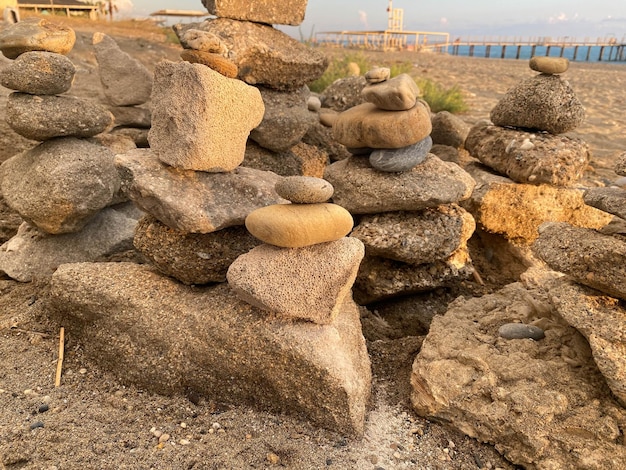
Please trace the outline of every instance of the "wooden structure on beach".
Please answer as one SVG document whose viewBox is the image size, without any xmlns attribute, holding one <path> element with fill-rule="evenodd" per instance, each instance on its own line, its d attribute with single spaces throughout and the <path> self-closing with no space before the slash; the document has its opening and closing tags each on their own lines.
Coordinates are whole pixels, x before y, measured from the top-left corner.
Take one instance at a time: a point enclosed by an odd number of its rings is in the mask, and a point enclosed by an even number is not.
<svg viewBox="0 0 626 470">
<path fill-rule="evenodd" d="M 43 14 L 47 13 L 52 14 L 59 12 L 63 13 L 67 16 L 86 16 L 90 19 L 94 20 L 105 14 L 103 1 L 97 4 L 87 4 L 74 0 L 47 0 L 31 1 L 18 0 L 18 5 L 20 13 L 29 12 L 33 12 L 36 14 Z"/>
</svg>

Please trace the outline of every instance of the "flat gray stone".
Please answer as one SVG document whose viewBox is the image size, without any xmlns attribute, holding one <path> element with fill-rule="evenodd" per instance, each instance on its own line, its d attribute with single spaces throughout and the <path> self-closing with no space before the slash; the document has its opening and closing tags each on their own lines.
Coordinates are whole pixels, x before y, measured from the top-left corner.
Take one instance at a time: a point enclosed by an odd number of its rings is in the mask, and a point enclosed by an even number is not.
<svg viewBox="0 0 626 470">
<path fill-rule="evenodd" d="M 586 204 L 626 220 L 626 190 L 614 187 L 599 187 L 586 189 L 583 195 L 583 199 Z"/>
<path fill-rule="evenodd" d="M 467 240 L 471 237 L 475 229 L 475 223 L 473 217 L 467 212 L 455 204 L 450 204 L 414 212 L 388 212 L 360 217 L 358 225 L 354 228 L 350 236 L 357 238 L 363 242 L 366 247 L 368 255 L 391 259 L 405 263 L 415 265 L 430 263 L 447 259 L 457 250 L 466 247 Z"/>
<path fill-rule="evenodd" d="M 352 157 L 333 163 L 326 168 L 324 178 L 332 184 L 335 189 L 333 202 L 344 207 L 353 214 L 369 214 L 394 211 L 414 211 L 460 201 L 469 198 L 475 185 L 474 180 L 458 165 L 442 161 L 430 153 L 425 161 L 410 171 L 394 174 L 379 172 L 370 166 L 368 160 L 361 157 Z"/>
<path fill-rule="evenodd" d="M 0 168 L 0 187 L 8 205 L 18 212 L 23 218 L 43 231 L 54 234 L 74 232 L 81 230 L 92 216 L 105 207 L 113 203 L 116 194 L 120 188 L 120 179 L 113 163 L 114 155 L 108 148 L 75 138 L 64 138 L 51 140 L 15 156 L 4 162 Z"/>
<path fill-rule="evenodd" d="M 229 18 L 237 20 L 271 24 L 279 24 L 295 26 L 301 24 L 304 19 L 307 4 L 307 0 L 270 0 L 259 3 L 246 0 L 202 0 L 203 4 L 212 15 L 223 18 Z"/>
<path fill-rule="evenodd" d="M 150 149 L 137 149 L 126 154 L 116 155 L 115 163 L 120 173 L 124 190 L 139 207 L 168 226 L 187 233 L 210 233 L 224 228 L 243 224 L 247 215 L 255 209 L 269 205 L 289 202 L 277 196 L 274 188 L 280 177 L 274 173 L 241 167 L 229 173 L 209 173 L 175 169 L 162 163 Z"/>
<path fill-rule="evenodd" d="M 545 334 L 542 329 L 534 325 L 511 322 L 513 323 L 507 323 L 501 326 L 498 330 L 498 334 L 505 339 L 531 339 L 537 341 L 545 338 Z"/>
<path fill-rule="evenodd" d="M 113 106 L 126 106 L 143 104 L 149 100 L 151 95 L 153 79 L 152 75 L 141 62 L 120 49 L 114 39 L 102 33 L 96 32 L 93 37 L 93 44 L 98 67 L 98 71 L 106 99 Z"/>
<path fill-rule="evenodd" d="M 585 118 L 585 110 L 567 81 L 563 80 L 559 75 L 551 75 L 542 74 L 526 79 L 510 89 L 492 110 L 490 114 L 491 121 L 498 126 L 505 126 L 546 131 L 552 134 L 561 134 L 574 129 L 581 125 Z"/>
<path fill-rule="evenodd" d="M 31 51 L 44 51 L 62 54 L 64 55 L 69 53 L 73 47 L 76 39 L 75 31 L 68 27 L 52 23 L 40 18 L 27 18 L 22 21 L 8 26 L 0 31 L 0 50 L 6 58 L 15 59 L 21 54 Z"/>
<path fill-rule="evenodd" d="M 424 139 L 412 145 L 398 149 L 377 149 L 372 152 L 369 157 L 369 161 L 372 167 L 380 171 L 389 172 L 400 172 L 409 171 L 424 161 L 427 157 L 432 147 L 432 140 L 429 136 Z"/>
<path fill-rule="evenodd" d="M 157 274 L 145 266 L 129 263 L 65 264 L 57 270 L 50 284 L 49 305 L 66 329 L 83 347 L 88 356 L 123 381 L 151 392 L 169 395 L 196 393 L 222 403 L 239 405 L 246 404 L 261 410 L 292 414 L 337 432 L 359 436 L 363 434 L 366 411 L 370 396 L 371 378 L 370 363 L 361 329 L 358 308 L 348 299 L 331 325 L 317 325 L 309 322 L 286 321 L 270 316 L 238 299 L 226 284 L 202 288 L 192 288 Z"/>
<path fill-rule="evenodd" d="M 60 265 L 67 263 L 86 262 L 91 263 L 111 255 L 131 250 L 134 230 L 138 220 L 116 206 L 104 209 L 92 218 L 80 232 L 56 235 L 48 234 L 25 222 L 21 225 L 16 235 L 0 247 L 0 269 L 13 279 L 22 282 L 40 281 L 48 279 Z"/>
<path fill-rule="evenodd" d="M 581 178 L 590 160 L 590 151 L 587 143 L 579 139 L 542 133 L 534 133 L 483 124 L 472 127 L 464 145 L 470 154 L 499 173 L 507 176 L 518 183 L 539 184 L 547 184 L 557 186 L 570 186 Z"/>
<path fill-rule="evenodd" d="M 213 33 L 221 39 L 228 49 L 230 57 L 239 68 L 238 78 L 251 85 L 263 85 L 280 90 L 297 89 L 319 78 L 328 67 L 328 60 L 324 54 L 303 44 L 269 25 L 225 18 L 214 18 L 201 23 L 179 24 L 173 27 L 179 37 L 188 29 L 197 29 Z"/>
<path fill-rule="evenodd" d="M 6 114 L 7 123 L 17 133 L 29 139 L 43 141 L 58 137 L 72 136 L 85 138 L 94 136 L 107 130 L 113 123 L 113 116 L 105 107 L 91 101 L 66 95 L 58 96 L 36 95 L 14 92 L 9 95 L 7 103 Z"/>
<path fill-rule="evenodd" d="M 49 52 L 34 51 L 24 53 L 0 71 L 0 85 L 13 90 L 30 94 L 49 95 L 62 94 L 70 89 L 75 75 L 75 66 L 66 56 Z"/>
<path fill-rule="evenodd" d="M 447 111 L 441 111 L 432 116 L 431 122 L 432 126 L 431 138 L 434 144 L 446 145 L 451 147 L 458 148 L 464 147 L 465 142 L 470 130 L 470 126 L 457 116 Z"/>
<path fill-rule="evenodd" d="M 234 226 L 210 233 L 204 234 L 185 233 L 167 226 L 151 216 L 146 216 L 139 221 L 135 231 L 134 246 L 140 252 L 161 272 L 176 279 L 185 284 L 193 284 L 200 285 L 226 281 L 226 273 L 228 268 L 235 259 L 261 243 L 249 233 L 244 226 Z"/>
</svg>

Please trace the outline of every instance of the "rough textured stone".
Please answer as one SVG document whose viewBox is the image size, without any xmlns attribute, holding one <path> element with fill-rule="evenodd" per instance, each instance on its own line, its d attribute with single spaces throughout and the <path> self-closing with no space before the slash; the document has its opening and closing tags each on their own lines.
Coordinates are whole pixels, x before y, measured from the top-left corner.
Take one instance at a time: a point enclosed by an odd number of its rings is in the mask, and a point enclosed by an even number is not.
<svg viewBox="0 0 626 470">
<path fill-rule="evenodd" d="M 559 57 L 549 57 L 535 56 L 530 59 L 529 64 L 530 69 L 545 74 L 558 74 L 566 72 L 569 67 L 569 61 L 567 58 Z"/>
<path fill-rule="evenodd" d="M 414 107 L 420 94 L 419 88 L 413 79 L 408 74 L 404 73 L 391 79 L 385 80 L 376 84 L 368 84 L 362 91 L 363 98 L 368 102 L 372 103 L 381 110 L 399 111 L 408 110 Z"/>
<path fill-rule="evenodd" d="M 64 93 L 70 89 L 74 78 L 75 68 L 71 60 L 62 55 L 48 52 L 32 51 L 23 54 L 0 71 L 0 85 L 13 90 L 31 94 L 52 95 Z"/>
<path fill-rule="evenodd" d="M 328 127 L 320 122 L 314 122 L 305 135 L 302 140 L 302 142 L 316 147 L 321 151 L 326 154 L 331 161 L 336 161 L 344 159 L 350 156 L 350 154 L 345 146 L 344 146 L 335 140 L 332 135 L 332 129 Z"/>
<path fill-rule="evenodd" d="M 361 104 L 365 102 L 362 92 L 367 83 L 365 77 L 358 75 L 352 76 L 336 80 L 323 91 L 320 97 L 323 107 L 334 111 L 341 112 Z"/>
<path fill-rule="evenodd" d="M 459 148 L 463 147 L 471 127 L 460 118 L 447 111 L 440 111 L 433 116 L 431 120 L 432 126 L 432 131 L 430 135 L 434 144 L 447 145 L 455 148 Z"/>
<path fill-rule="evenodd" d="M 279 24 L 296 26 L 302 23 L 304 19 L 306 10 L 307 0 L 273 0 L 261 2 L 251 2 L 247 0 L 202 0 L 203 4 L 210 13 L 218 17 L 269 24 Z"/>
<path fill-rule="evenodd" d="M 287 202 L 275 193 L 274 187 L 280 177 L 274 173 L 245 168 L 238 168 L 228 173 L 212 173 L 178 170 L 162 164 L 150 149 L 140 149 L 115 157 L 115 162 L 122 179 L 122 186 L 131 199 L 142 209 L 170 227 L 189 233 L 208 233 L 235 225 L 243 225 L 245 218 L 251 211 L 267 205 Z"/>
<path fill-rule="evenodd" d="M 323 203 L 332 197 L 334 189 L 330 183 L 321 178 L 298 176 L 284 177 L 276 184 L 275 189 L 278 195 L 283 198 L 288 200 L 293 203 L 302 204 Z"/>
<path fill-rule="evenodd" d="M 364 255 L 364 247 L 360 241 L 350 238 L 343 238 L 339 240 L 308 247 L 285 250 L 268 245 L 262 245 L 239 257 L 231 265 L 228 271 L 228 283 L 239 298 L 254 306 L 290 319 L 306 320 L 321 325 L 332 324 L 340 313 L 345 300 L 351 298 L 351 288 L 355 280 L 360 263 Z"/>
<path fill-rule="evenodd" d="M 16 59 L 20 54 L 31 51 L 44 51 L 62 54 L 64 55 L 70 52 L 74 45 L 76 38 L 75 33 L 71 28 L 51 23 L 44 19 L 36 18 L 27 18 L 0 31 L 0 49 L 5 57 L 12 59 Z"/>
<path fill-rule="evenodd" d="M 517 130 L 507 129 L 497 126 L 489 126 L 475 125 L 470 131 L 465 143 L 466 148 L 472 156 L 478 158 L 481 162 L 517 182 L 535 184 L 548 184 L 558 186 L 567 186 L 571 185 L 581 178 L 590 160 L 590 153 L 588 144 L 582 140 L 563 136 L 558 136 L 542 133 L 531 133 Z"/>
<path fill-rule="evenodd" d="M 321 203 L 317 204 L 281 204 L 264 207 L 255 210 L 246 217 L 245 225 L 252 235 L 266 243 L 284 248 L 298 248 L 337 240 L 347 235 L 353 227 L 353 219 L 349 212 L 337 204 Z"/>
<path fill-rule="evenodd" d="M 625 176 L 626 176 L 626 152 L 622 152 L 618 157 L 616 162 L 615 165 L 615 171 L 618 175 Z"/>
<path fill-rule="evenodd" d="M 378 109 L 374 104 L 364 103 L 347 110 L 340 114 L 333 126 L 333 133 L 335 138 L 346 147 L 399 148 L 411 145 L 427 137 L 432 129 L 430 117 L 428 111 L 421 103 L 417 103 L 412 109 L 404 111 L 389 111 Z"/>
<path fill-rule="evenodd" d="M 95 33 L 93 37 L 93 43 L 96 59 L 98 63 L 98 71 L 103 88 L 104 94 L 109 103 L 115 106 L 125 106 L 142 104 L 148 101 L 151 95 L 153 79 L 152 75 L 142 63 L 120 49 L 114 39 L 102 33 Z"/>
<path fill-rule="evenodd" d="M 113 123 L 113 115 L 103 106 L 87 100 L 69 96 L 41 96 L 15 92 L 10 94 L 7 102 L 6 117 L 7 122 L 13 130 L 24 137 L 34 140 L 44 141 L 57 137 L 73 136 L 80 137 L 91 137 L 107 130 Z"/>
<path fill-rule="evenodd" d="M 585 203 L 602 211 L 612 214 L 626 220 L 626 190 L 621 188 L 609 187 L 599 187 L 585 190 L 583 197 Z"/>
<path fill-rule="evenodd" d="M 325 168 L 329 162 L 328 155 L 323 151 L 312 145 L 309 145 L 302 142 L 297 144 L 288 151 L 277 153 L 261 147 L 257 144 L 250 140 L 247 145 L 243 166 L 265 171 L 271 171 L 282 176 L 298 176 L 323 177 Z"/>
<path fill-rule="evenodd" d="M 333 163 L 327 167 L 324 178 L 332 184 L 335 189 L 332 201 L 342 206 L 353 214 L 368 214 L 403 210 L 414 211 L 459 201 L 469 198 L 475 185 L 473 178 L 456 164 L 444 162 L 430 153 L 426 160 L 411 171 L 393 174 L 380 172 L 371 167 L 366 159 L 359 157 L 352 157 Z"/>
<path fill-rule="evenodd" d="M 542 74 L 524 80 L 508 91 L 493 109 L 490 114 L 491 121 L 496 125 L 542 130 L 555 134 L 560 134 L 572 130 L 581 125 L 585 117 L 585 110 L 568 83 L 556 75 L 548 75 Z"/>
<path fill-rule="evenodd" d="M 562 279 L 558 284 L 549 287 L 549 295 L 552 303 L 563 319 L 585 336 L 589 343 L 594 360 L 600 371 L 604 375 L 611 390 L 622 406 L 626 407 L 626 311 L 619 300 L 603 295 L 596 291 L 576 284 L 566 279 Z"/>
<path fill-rule="evenodd" d="M 185 233 L 167 226 L 151 216 L 146 216 L 139 221 L 135 231 L 134 244 L 135 248 L 154 264 L 160 272 L 175 278 L 185 284 L 195 284 L 199 285 L 226 281 L 226 273 L 231 263 L 238 257 L 260 244 L 243 226 L 236 226 L 227 228 L 207 234 L 197 234 Z"/>
<path fill-rule="evenodd" d="M 196 63 L 204 65 L 221 74 L 228 78 L 236 78 L 239 72 L 237 65 L 233 61 L 218 54 L 201 51 L 191 50 L 183 50 L 181 53 L 181 58 L 186 61 L 192 63 Z"/>
<path fill-rule="evenodd" d="M 567 326 L 559 316 L 554 314 L 545 294 L 535 289 L 529 291 L 519 284 L 511 284 L 497 293 L 468 300 L 461 298 L 451 304 L 447 313 L 433 319 L 429 332 L 414 363 L 411 379 L 413 407 L 422 416 L 447 423 L 471 437 L 493 444 L 510 461 L 527 469 L 602 469 L 619 467 L 626 458 L 626 449 L 622 444 L 626 412 L 612 399 L 605 381 L 591 359 L 588 343 L 574 328 Z M 537 342 L 528 340 L 512 341 L 498 337 L 498 328 L 504 323 L 513 321 L 531 322 L 545 326 L 546 338 Z"/>
<path fill-rule="evenodd" d="M 137 148 L 149 148 L 148 135 L 149 129 L 145 129 L 126 127 L 115 127 L 110 132 L 111 135 L 122 138 L 127 138 L 133 141 Z"/>
<path fill-rule="evenodd" d="M 553 269 L 569 275 L 580 283 L 619 298 L 626 299 L 626 243 L 616 238 L 601 234 L 593 230 L 572 226 L 566 223 L 558 223 L 554 222 L 541 225 L 539 236 L 533 245 L 533 251 Z"/>
<path fill-rule="evenodd" d="M 282 152 L 288 150 L 299 142 L 316 120 L 315 116 L 308 111 L 306 103 L 310 93 L 307 87 L 285 92 L 281 92 L 264 87 L 259 87 L 265 108 L 263 119 L 259 125 L 251 131 L 250 138 L 263 147 L 276 152 Z"/>
<path fill-rule="evenodd" d="M 119 154 L 128 152 L 137 148 L 136 144 L 130 137 L 119 134 L 104 133 L 106 134 L 100 134 L 87 140 L 89 141 L 105 147 L 112 151 L 115 154 Z"/>
<path fill-rule="evenodd" d="M 432 147 L 432 139 L 429 136 L 412 145 L 398 149 L 377 149 L 372 152 L 369 157 L 369 161 L 372 167 L 380 171 L 389 172 L 401 172 L 408 171 L 415 167 L 426 159 Z"/>
<path fill-rule="evenodd" d="M 0 168 L 0 187 L 8 205 L 18 212 L 24 219 L 44 231 L 54 234 L 73 232 L 80 230 L 94 214 L 111 203 L 120 186 L 120 180 L 113 163 L 114 154 L 107 148 L 74 138 L 64 138 L 46 142 L 15 156 L 4 162 Z"/>
<path fill-rule="evenodd" d="M 49 278 L 59 266 L 66 263 L 85 262 L 94 262 L 110 255 L 132 249 L 133 234 L 137 219 L 116 207 L 109 207 L 95 215 L 80 232 L 56 235 L 48 234 L 25 222 L 20 227 L 16 235 L 0 247 L 0 269 L 13 279 L 22 282 L 40 281 Z"/>
<path fill-rule="evenodd" d="M 473 217 L 459 206 L 452 204 L 416 212 L 390 212 L 366 216 L 362 216 L 350 236 L 357 238 L 363 242 L 367 250 L 368 255 L 391 259 L 414 265 L 430 263 L 447 259 L 457 250 L 466 247 L 467 241 L 475 230 L 475 223 Z"/>
<path fill-rule="evenodd" d="M 433 290 L 442 287 L 450 286 L 470 277 L 473 272 L 473 268 L 467 250 L 461 248 L 446 260 L 420 265 L 412 265 L 384 258 L 366 256 L 361 265 L 353 288 L 354 300 L 360 304 L 367 304 L 377 301 L 405 295 Z"/>
<path fill-rule="evenodd" d="M 229 56 L 239 68 L 239 78 L 252 85 L 263 85 L 280 90 L 296 89 L 319 78 L 328 66 L 328 60 L 324 54 L 308 47 L 284 33 L 268 25 L 256 23 L 239 21 L 224 18 L 208 19 L 200 24 L 175 25 L 174 29 L 179 37 L 188 29 L 197 29 L 210 32 L 219 37 L 229 50 Z"/>
<path fill-rule="evenodd" d="M 461 204 L 474 216 L 478 225 L 488 232 L 502 234 L 510 241 L 519 245 L 529 245 L 538 237 L 538 228 L 542 223 L 551 221 L 566 222 L 578 226 L 599 229 L 610 222 L 611 216 L 601 211 L 588 206 L 583 202 L 583 194 L 581 190 L 553 187 L 546 185 L 525 185 L 517 184 L 507 178 L 488 172 L 486 168 L 479 164 L 471 164 L 464 167 L 476 182 L 476 187 L 470 198 Z"/>
<path fill-rule="evenodd" d="M 459 149 L 445 145 L 438 144 L 434 144 L 430 152 L 440 158 L 441 160 L 455 163 L 461 166 L 462 161 Z"/>
<path fill-rule="evenodd" d="M 228 49 L 218 36 L 209 32 L 196 29 L 187 29 L 181 35 L 180 39 L 181 45 L 185 48 L 200 52 L 205 52 L 219 55 L 223 57 L 226 57 L 228 53 Z"/>
<path fill-rule="evenodd" d="M 152 99 L 153 105 L 152 127 L 149 133 L 150 146 L 163 162 L 178 168 L 214 172 L 232 171 L 244 160 L 246 142 L 250 131 L 260 123 L 265 110 L 259 91 L 238 80 L 227 78 L 205 66 L 183 62 L 177 63 L 162 61 L 156 67 Z"/>
<path fill-rule="evenodd" d="M 359 310 L 348 299 L 332 325 L 317 325 L 307 322 L 287 322 L 274 318 L 239 300 L 226 284 L 204 288 L 191 288 L 156 274 L 144 266 L 126 263 L 63 265 L 52 278 L 49 304 L 69 333 L 81 343 L 90 357 L 116 374 L 123 381 L 153 392 L 164 394 L 197 393 L 223 403 L 249 404 L 258 409 L 290 413 L 342 433 L 362 435 L 371 382 L 370 364 L 359 321 Z"/>
<path fill-rule="evenodd" d="M 135 106 L 111 106 L 107 109 L 113 114 L 115 126 L 125 126 L 148 129 L 151 127 L 151 110 L 147 108 Z"/>
</svg>

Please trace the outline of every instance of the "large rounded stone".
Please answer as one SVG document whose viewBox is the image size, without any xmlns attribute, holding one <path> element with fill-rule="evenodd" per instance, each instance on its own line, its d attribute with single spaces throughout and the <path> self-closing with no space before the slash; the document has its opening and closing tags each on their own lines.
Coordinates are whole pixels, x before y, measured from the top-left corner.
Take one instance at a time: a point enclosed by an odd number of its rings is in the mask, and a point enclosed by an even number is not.
<svg viewBox="0 0 626 470">
<path fill-rule="evenodd" d="M 76 38 L 75 32 L 71 28 L 51 23 L 44 19 L 36 18 L 30 18 L 14 24 L 0 32 L 0 49 L 5 56 L 10 59 L 14 59 L 23 53 L 31 51 L 45 51 L 57 53 L 65 55 L 71 51 L 74 45 Z"/>
<path fill-rule="evenodd" d="M 249 214 L 245 222 L 247 229 L 256 237 L 266 243 L 280 247 L 291 248 L 303 247 L 337 240 L 348 234 L 353 226 L 353 219 L 349 212 L 336 204 L 321 203 L 319 204 L 298 204 L 276 205 L 269 206 L 258 209 Z"/>
<path fill-rule="evenodd" d="M 338 141 L 349 148 L 360 148 L 364 147 L 379 148 L 401 148 L 414 144 L 428 136 L 432 129 L 431 119 L 427 108 L 419 102 L 412 108 L 405 111 L 390 111 L 382 110 L 372 103 L 364 103 L 341 113 L 333 126 L 333 134 Z"/>
<path fill-rule="evenodd" d="M 7 88 L 25 93 L 47 95 L 61 94 L 69 90 L 74 79 L 75 67 L 71 61 L 64 55 L 49 52 L 33 51 L 22 54 L 5 68 L 0 71 L 0 84 Z"/>
<path fill-rule="evenodd" d="M 306 204 L 321 203 L 326 201 L 331 198 L 334 191 L 333 185 L 321 178 L 302 176 L 291 176 L 284 178 L 277 183 L 275 187 L 277 194 L 293 203 L 302 204 Z"/>
</svg>

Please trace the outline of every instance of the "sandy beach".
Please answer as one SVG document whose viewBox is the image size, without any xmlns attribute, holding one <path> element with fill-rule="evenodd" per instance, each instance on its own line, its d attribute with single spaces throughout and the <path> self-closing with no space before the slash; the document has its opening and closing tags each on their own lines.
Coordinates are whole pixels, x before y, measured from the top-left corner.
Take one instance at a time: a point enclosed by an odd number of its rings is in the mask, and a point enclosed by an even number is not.
<svg viewBox="0 0 626 470">
<path fill-rule="evenodd" d="M 47 316 L 45 299 L 47 285 L 40 283 L 20 284 L 6 277 L 0 279 L 0 470 L 33 469 L 61 470 L 82 469 L 241 469 L 253 468 L 387 470 L 409 468 L 424 470 L 514 469 L 492 446 L 478 442 L 442 424 L 421 419 L 411 410 L 409 377 L 411 365 L 426 333 L 419 320 L 425 316 L 444 313 L 447 304 L 458 296 L 482 295 L 497 287 L 465 283 L 457 289 L 441 290 L 415 297 L 404 305 L 402 314 L 383 317 L 364 309 L 362 319 L 374 373 L 373 398 L 364 438 L 357 440 L 315 427 L 295 416 L 272 415 L 244 407 L 223 406 L 207 397 L 190 396 L 162 397 L 121 383 L 114 374 L 95 365 L 83 353 L 82 345 L 68 333 L 62 387 L 53 387 L 58 350 L 59 326 Z M 593 156 L 586 184 L 604 185 L 619 179 L 612 169 L 616 157 L 626 150 L 626 115 L 621 111 L 625 103 L 626 64 L 572 63 L 566 76 L 588 112 L 585 124 L 572 135 L 589 141 Z M 488 117 L 491 109 L 508 88 L 533 73 L 525 61 L 456 57 L 429 53 L 398 52 L 365 52 L 374 65 L 411 61 L 413 76 L 428 78 L 447 87 L 459 85 L 471 109 L 461 116 L 469 125 Z M 107 30 L 125 50 L 152 69 L 159 59 L 177 60 L 181 47 L 167 43 L 153 31 L 145 34 L 123 28 Z M 98 100 L 102 95 L 89 40 L 92 33 L 106 25 L 72 23 L 80 39 L 70 56 L 79 70 L 72 94 Z M 36 144 L 16 135 L 2 120 L 0 124 L 0 162 Z M 9 90 L 0 89 L 0 109 L 4 109 Z M 329 56 L 344 54 L 345 50 L 327 49 Z M 158 432 L 171 436 L 159 444 Z"/>
</svg>

